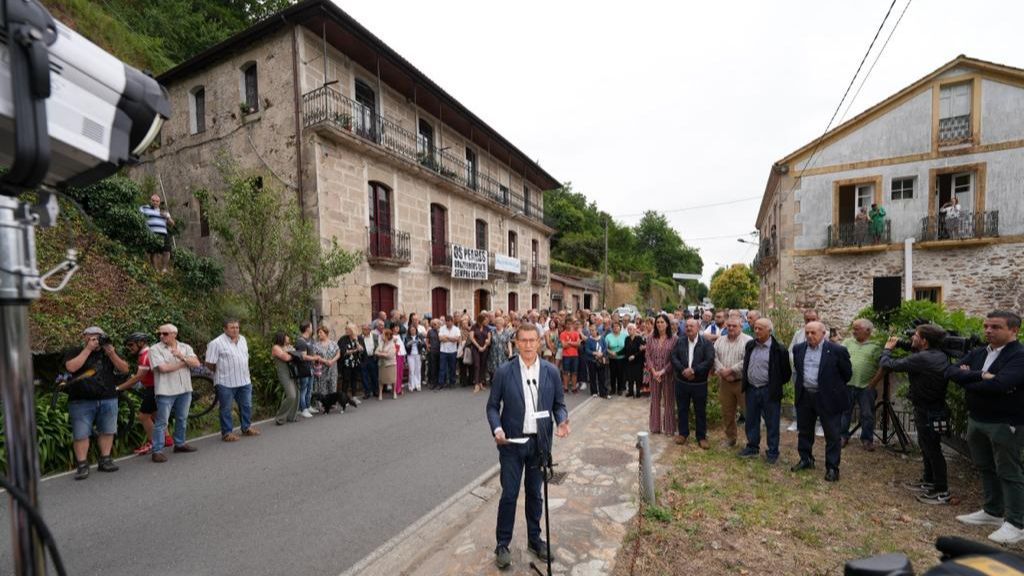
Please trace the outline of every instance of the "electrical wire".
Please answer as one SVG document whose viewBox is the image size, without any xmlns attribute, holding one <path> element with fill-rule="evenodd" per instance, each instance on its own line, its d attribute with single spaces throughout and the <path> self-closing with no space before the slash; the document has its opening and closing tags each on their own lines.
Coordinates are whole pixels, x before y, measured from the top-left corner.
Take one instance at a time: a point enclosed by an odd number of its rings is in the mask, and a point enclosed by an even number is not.
<svg viewBox="0 0 1024 576">
<path fill-rule="evenodd" d="M 38 536 L 50 554 L 54 566 L 59 576 L 66 576 L 67 572 L 53 536 L 38 510 L 32 503 L 24 492 L 14 485 L 4 476 L 0 476 L 0 487 L 4 488 L 12 498 L 20 504 L 22 511 L 26 512 Z"/>
<path fill-rule="evenodd" d="M 844 121 L 865 84 L 885 50 L 913 0 L 908 0 L 897 20 L 877 54 L 874 60 L 859 84 L 858 87 L 839 120 L 840 125 Z"/>
<path fill-rule="evenodd" d="M 759 199 L 763 196 L 757 195 L 726 201 L 715 203 L 691 206 L 665 210 L 657 210 L 662 214 L 682 212 L 702 209 L 735 204 Z M 640 216 L 644 216 L 646 212 L 624 214 L 612 215 L 616 218 L 626 218 Z"/>
</svg>

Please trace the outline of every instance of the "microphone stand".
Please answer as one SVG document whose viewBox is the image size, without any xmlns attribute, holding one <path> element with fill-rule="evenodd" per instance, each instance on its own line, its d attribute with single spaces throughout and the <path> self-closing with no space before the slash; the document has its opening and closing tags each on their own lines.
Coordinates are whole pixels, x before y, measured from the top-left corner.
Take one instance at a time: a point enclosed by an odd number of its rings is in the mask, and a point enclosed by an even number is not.
<svg viewBox="0 0 1024 576">
<path fill-rule="evenodd" d="M 552 576 L 552 564 L 551 545 L 552 537 L 550 529 L 549 498 L 549 481 L 553 476 L 553 469 L 555 465 L 552 460 L 550 447 L 546 450 L 541 451 L 540 446 L 538 441 L 537 447 L 539 459 L 538 465 L 542 474 L 543 482 L 543 497 L 545 524 L 546 545 L 547 549 L 546 558 L 547 576 Z M 534 561 L 531 561 L 529 565 L 539 576 L 545 576 L 545 575 Z"/>
</svg>

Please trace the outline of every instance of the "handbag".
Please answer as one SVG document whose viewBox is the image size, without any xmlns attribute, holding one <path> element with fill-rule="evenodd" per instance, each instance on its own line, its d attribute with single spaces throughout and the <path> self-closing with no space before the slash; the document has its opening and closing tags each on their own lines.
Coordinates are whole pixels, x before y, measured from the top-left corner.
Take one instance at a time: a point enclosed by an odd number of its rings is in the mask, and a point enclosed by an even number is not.
<svg viewBox="0 0 1024 576">
<path fill-rule="evenodd" d="M 466 345 L 463 350 L 462 357 L 462 361 L 465 365 L 469 366 L 473 365 L 473 357 L 471 345 Z"/>
</svg>

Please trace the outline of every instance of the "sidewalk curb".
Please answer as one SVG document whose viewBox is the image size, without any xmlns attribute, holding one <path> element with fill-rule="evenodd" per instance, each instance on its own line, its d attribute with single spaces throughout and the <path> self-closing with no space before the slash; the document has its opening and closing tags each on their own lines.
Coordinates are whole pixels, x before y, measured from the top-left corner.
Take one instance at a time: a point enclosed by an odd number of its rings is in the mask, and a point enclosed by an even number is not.
<svg viewBox="0 0 1024 576">
<path fill-rule="evenodd" d="M 471 494 L 475 490 L 491 481 L 500 472 L 500 464 L 495 464 L 443 502 L 422 516 L 406 528 L 339 575 L 340 576 L 355 576 L 359 574 L 385 574 L 381 571 L 366 571 L 398 549 L 398 554 L 408 556 L 408 560 L 402 561 L 400 569 L 385 572 L 390 575 L 399 574 L 407 574 L 409 566 L 423 556 L 431 553 L 431 547 L 419 542 L 410 543 L 411 552 L 403 552 L 398 548 L 408 541 L 413 542 L 413 536 L 468 497 L 474 499 L 468 503 L 474 508 L 484 504 L 486 500 Z M 473 514 L 460 514 L 463 521 L 456 523 L 445 522 L 439 529 L 428 531 L 433 533 L 435 538 L 447 532 L 461 529 L 473 521 Z M 571 420 L 584 416 L 594 404 L 592 396 L 575 407 L 569 414 Z"/>
</svg>

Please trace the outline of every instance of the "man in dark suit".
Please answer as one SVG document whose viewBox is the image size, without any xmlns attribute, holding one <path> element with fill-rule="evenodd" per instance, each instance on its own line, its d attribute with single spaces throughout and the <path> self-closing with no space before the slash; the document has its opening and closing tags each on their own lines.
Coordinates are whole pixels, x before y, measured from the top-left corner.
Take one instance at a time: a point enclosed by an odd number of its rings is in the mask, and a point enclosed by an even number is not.
<svg viewBox="0 0 1024 576">
<path fill-rule="evenodd" d="M 521 324 L 516 333 L 516 343 L 519 355 L 501 366 L 495 373 L 486 409 L 487 419 L 499 452 L 502 493 L 498 507 L 495 554 L 497 567 L 506 569 L 511 563 L 510 545 L 513 533 L 516 505 L 525 468 L 526 501 L 525 506 L 529 550 L 544 561 L 549 555 L 547 543 L 541 538 L 540 521 L 543 507 L 541 463 L 551 449 L 553 424 L 557 423 L 556 435 L 561 438 L 568 437 L 570 430 L 559 371 L 554 365 L 537 357 L 541 341 L 536 325 L 526 322 Z"/>
<path fill-rule="evenodd" d="M 700 322 L 693 318 L 686 320 L 684 337 L 678 340 L 671 354 L 671 360 L 675 374 L 675 389 L 680 435 L 675 440 L 675 444 L 684 445 L 688 442 L 689 430 L 688 416 L 690 401 L 693 403 L 696 422 L 696 434 L 698 443 L 701 448 L 706 449 L 710 446 L 706 438 L 706 409 L 708 393 L 707 381 L 715 359 L 715 350 L 713 344 L 700 336 Z"/>
<path fill-rule="evenodd" d="M 797 471 L 815 467 L 812 452 L 815 434 L 815 420 L 820 418 L 826 439 L 826 469 L 825 480 L 831 482 L 838 481 L 841 450 L 841 416 L 849 407 L 850 400 L 846 385 L 852 376 L 852 366 L 848 350 L 827 340 L 825 327 L 821 322 L 811 321 L 805 327 L 806 341 L 796 345 L 793 350 L 795 373 L 795 394 L 798 430 L 798 449 L 800 460 L 790 470 Z"/>
<path fill-rule="evenodd" d="M 769 318 L 758 318 L 754 324 L 754 338 L 746 343 L 742 377 L 742 389 L 746 399 L 745 426 L 747 445 L 738 455 L 747 459 L 759 456 L 761 420 L 763 416 L 767 438 L 766 462 L 775 465 L 779 456 L 779 429 L 784 385 L 789 382 L 792 376 L 789 354 L 785 346 L 772 336 L 773 324 Z"/>
</svg>

